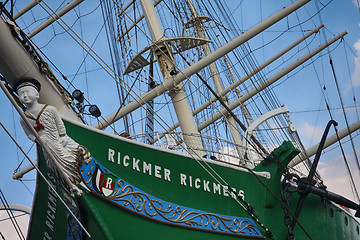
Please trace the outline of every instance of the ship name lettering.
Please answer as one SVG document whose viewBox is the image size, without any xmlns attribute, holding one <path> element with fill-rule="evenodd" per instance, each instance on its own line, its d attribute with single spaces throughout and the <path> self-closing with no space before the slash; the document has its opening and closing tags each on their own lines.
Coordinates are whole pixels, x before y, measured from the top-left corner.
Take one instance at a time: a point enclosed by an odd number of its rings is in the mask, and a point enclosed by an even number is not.
<svg viewBox="0 0 360 240">
<path fill-rule="evenodd" d="M 46 232 L 45 231 L 43 240 L 50 240 L 53 238 Z"/>
<path fill-rule="evenodd" d="M 194 186 L 195 189 L 201 189 L 205 192 L 211 192 L 211 193 L 226 197 L 230 197 L 234 198 L 239 197 L 244 200 L 245 196 L 244 191 L 242 190 L 237 191 L 235 188 L 231 187 L 231 191 L 230 191 L 228 186 L 222 185 L 221 184 L 212 182 L 208 180 L 203 180 L 199 178 L 194 178 L 190 175 L 185 175 L 187 174 L 180 173 L 180 185 L 191 188 Z"/>
<path fill-rule="evenodd" d="M 215 195 L 217 192 L 220 196 L 221 192 L 221 188 L 219 187 L 221 187 L 219 183 L 218 184 L 214 183 L 213 184 L 213 191 Z"/>
<path fill-rule="evenodd" d="M 195 183 L 195 188 L 198 189 L 200 188 L 199 181 L 200 183 L 200 179 L 198 178 L 196 178 Z"/>
<path fill-rule="evenodd" d="M 123 157 L 120 156 L 122 156 L 121 152 L 117 152 L 117 155 L 116 153 L 114 149 L 108 148 L 108 161 L 110 162 L 117 163 L 117 165 L 132 168 L 133 171 L 142 172 L 143 174 L 147 174 L 150 176 L 154 175 L 153 176 L 160 179 L 163 179 L 170 182 L 171 180 L 171 172 L 169 169 L 161 167 L 161 166 L 151 164 L 136 158 L 137 157 L 132 157 L 132 161 L 130 160 L 131 158 L 129 155 L 123 155 Z M 117 159 L 115 159 L 116 157 L 117 156 Z"/>
<path fill-rule="evenodd" d="M 48 175 L 49 179 L 50 179 L 48 187 L 48 196 L 46 216 L 45 225 L 52 231 L 54 231 L 54 220 L 56 219 L 56 215 L 57 199 L 56 194 L 53 189 L 55 188 L 54 184 L 51 181 L 55 181 L 55 178 L 49 173 Z M 44 238 L 42 239 L 52 239 L 48 232 L 44 232 Z"/>
<path fill-rule="evenodd" d="M 123 164 L 125 167 L 129 166 L 129 163 L 127 161 L 131 158 L 127 155 L 125 155 L 123 159 Z M 118 155 L 120 158 L 119 154 Z M 119 160 L 118 161 L 119 163 Z"/>
<path fill-rule="evenodd" d="M 144 160 L 143 165 L 143 173 L 145 174 L 147 171 L 148 173 L 151 177 L 151 163 L 147 164 Z"/>
<path fill-rule="evenodd" d="M 132 167 L 133 165 L 133 170 L 138 170 L 136 171 L 140 172 L 139 165 L 138 165 L 140 161 L 139 159 L 133 158 L 133 163 Z"/>
<path fill-rule="evenodd" d="M 210 182 L 206 180 L 203 180 L 204 191 L 210 192 L 209 185 Z"/>
<path fill-rule="evenodd" d="M 223 195 L 225 196 L 229 196 L 229 191 L 228 186 L 223 186 Z"/>
<path fill-rule="evenodd" d="M 166 181 L 171 182 L 171 171 L 168 169 L 161 166 L 146 162 L 134 156 L 130 156 L 126 154 L 116 151 L 108 147 L 108 161 L 132 170 L 137 172 L 141 172 L 146 175 L 155 177 Z M 234 198 L 239 197 L 244 199 L 245 195 L 243 190 L 238 191 L 234 188 L 229 189 L 229 186 L 222 185 L 219 183 L 212 182 L 208 180 L 203 179 L 182 173 L 180 173 L 180 185 L 187 187 L 196 189 L 215 194 L 221 196 Z"/>
</svg>

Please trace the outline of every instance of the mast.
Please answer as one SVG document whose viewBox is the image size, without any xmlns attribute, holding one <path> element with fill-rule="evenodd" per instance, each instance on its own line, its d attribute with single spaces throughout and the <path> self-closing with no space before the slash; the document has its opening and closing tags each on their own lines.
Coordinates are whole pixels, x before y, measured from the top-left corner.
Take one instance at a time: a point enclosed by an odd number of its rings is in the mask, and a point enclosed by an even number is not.
<svg viewBox="0 0 360 240">
<path fill-rule="evenodd" d="M 282 77 L 296 68 L 324 49 L 343 37 L 345 35 L 349 32 L 345 31 L 326 42 L 317 48 L 296 61 L 282 70 L 265 81 L 252 89 L 240 98 L 228 105 L 231 110 L 232 110 L 258 93 L 269 86 L 274 83 Z M 201 123 L 198 127 L 199 131 L 200 131 L 219 119 L 225 114 L 227 110 L 223 107 L 221 110 L 210 117 Z"/>
<path fill-rule="evenodd" d="M 338 141 L 339 141 L 343 138 L 360 129 L 360 121 L 358 121 L 347 128 L 345 128 L 337 133 L 327 138 L 327 139 L 324 144 L 324 149 Z M 304 161 L 309 158 L 316 154 L 317 148 L 318 150 L 319 143 L 317 144 L 296 156 L 288 165 L 290 167 L 296 166 L 298 164 L 303 161 Z"/>
<path fill-rule="evenodd" d="M 50 25 L 54 22 L 56 21 L 62 16 L 74 8 L 78 5 L 85 0 L 74 0 L 69 3 L 63 8 L 58 12 L 54 14 L 47 20 L 35 29 L 30 33 L 28 35 L 29 38 L 31 38 Z"/>
<path fill-rule="evenodd" d="M 300 8 L 311 0 L 299 0 L 294 3 L 288 6 L 252 28 L 248 31 L 242 34 L 204 58 L 195 63 L 174 76 L 169 78 L 165 79 L 163 83 L 157 86 L 152 90 L 143 95 L 131 102 L 127 105 L 116 111 L 108 116 L 103 120 L 94 125 L 95 128 L 103 129 L 124 116 L 145 104 L 147 102 L 173 88 L 180 83 L 202 69 L 231 51 L 252 38 L 257 34 L 261 32 L 274 24 L 284 18 L 291 13 Z"/>
<path fill-rule="evenodd" d="M 252 77 L 259 72 L 289 51 L 313 34 L 318 32 L 323 26 L 324 28 L 324 24 L 321 24 L 321 25 L 317 27 L 296 41 L 285 48 L 277 54 L 272 57 L 266 61 L 238 80 L 219 93 L 220 96 L 222 96 L 237 88 L 240 84 L 244 83 L 247 80 Z M 218 99 L 215 98 L 217 97 L 212 97 L 211 99 L 200 106 L 194 111 L 194 115 L 199 113 L 200 112 L 205 109 Z"/>
<path fill-rule="evenodd" d="M 152 144 L 154 137 L 154 100 L 152 100 L 148 102 L 146 114 L 146 121 L 145 125 L 146 139 L 146 143 Z M 151 52 L 150 61 L 149 75 L 148 86 L 148 90 L 150 90 L 154 88 L 155 84 L 153 77 L 153 55 Z"/>
<path fill-rule="evenodd" d="M 239 132 L 240 132 L 234 119 L 231 115 L 227 114 L 225 118 L 227 125 L 228 126 L 234 141 L 239 158 L 241 155 L 241 137 Z M 193 17 L 193 19 L 189 21 L 193 22 L 197 33 L 199 37 L 205 39 L 207 38 L 203 27 L 201 21 L 202 20 L 198 18 L 198 15 L 192 0 L 188 0 L 187 3 L 189 7 Z M 207 67 L 209 67 L 211 75 L 213 79 L 215 87 L 217 93 L 221 92 L 223 90 L 223 86 L 220 79 L 219 74 L 216 67 L 214 62 L 213 62 Z M 208 43 L 206 43 L 202 45 L 202 46 L 205 56 L 207 56 L 212 53 L 211 52 Z M 228 105 L 228 102 L 226 97 L 224 97 L 223 100 L 224 104 Z"/>
<path fill-rule="evenodd" d="M 243 113 L 246 121 L 248 125 L 248 127 L 251 123 L 251 117 L 248 112 L 245 104 L 244 103 L 240 106 Z M 225 63 L 229 71 L 232 82 L 235 83 L 236 81 L 234 74 L 232 70 L 228 59 L 226 55 L 225 54 L 224 59 Z M 235 92 L 239 99 L 241 96 L 240 90 L 236 87 L 234 88 Z M 218 37 L 217 35 L 220 45 L 222 45 L 222 43 L 219 35 Z"/>
<path fill-rule="evenodd" d="M 43 0 L 33 0 L 22 9 L 13 16 L 14 21 L 15 20 L 20 17 L 25 13 L 30 10 L 35 6 L 41 2 Z"/>
<path fill-rule="evenodd" d="M 144 15 L 142 13 L 131 25 L 131 26 L 126 29 L 117 39 L 118 42 L 121 39 L 133 28 L 144 18 Z M 118 15 L 119 17 L 133 4 L 135 0 L 132 0 L 126 5 Z M 162 0 L 156 0 L 154 3 L 154 7 L 156 7 Z"/>
<path fill-rule="evenodd" d="M 27 41 L 26 36 L 20 34 L 16 35 L 14 34 L 17 30 L 9 28 L 17 28 L 15 24 L 12 26 L 6 22 L 4 18 L 0 17 L 0 65 L 0 72 L 11 86 L 20 78 L 27 77 L 31 77 L 37 79 L 41 84 L 43 90 L 39 93 L 40 95 L 39 102 L 49 104 L 57 108 L 60 113 L 72 119 L 81 121 L 76 112 L 71 108 L 70 104 L 71 98 L 65 89 L 61 87 L 59 82 L 54 76 L 49 68 L 46 68 L 46 63 L 37 53 Z M 25 49 L 25 47 L 32 51 L 31 56 Z M 41 65 L 45 68 L 40 68 Z"/>
<path fill-rule="evenodd" d="M 170 79 L 177 74 L 174 74 L 177 72 L 174 60 L 171 52 L 168 46 L 161 41 L 164 35 L 157 15 L 153 4 L 151 0 L 140 0 L 141 4 L 152 40 L 155 44 L 154 51 L 158 63 L 164 79 Z M 174 88 L 170 89 L 169 94 L 172 100 L 175 111 L 178 118 L 183 135 L 184 142 L 189 149 L 195 149 L 195 154 L 202 156 L 201 151 L 203 148 L 192 113 L 189 105 L 182 85 L 179 82 Z"/>
<path fill-rule="evenodd" d="M 289 51 L 313 34 L 318 32 L 323 26 L 324 28 L 324 24 L 321 24 L 321 25 L 311 31 L 302 37 L 285 48 L 280 52 L 269 59 L 254 69 L 246 75 L 237 80 L 232 84 L 219 93 L 219 96 L 223 96 L 234 89 L 236 90 L 237 87 L 269 65 Z M 214 102 L 218 99 L 215 97 L 213 97 L 206 102 L 193 111 L 193 115 L 196 115 L 208 107 Z M 180 124 L 176 123 L 168 129 L 167 128 L 166 132 L 169 132 L 177 128 Z M 158 138 L 162 138 L 165 134 L 161 134 Z M 157 141 L 157 139 L 154 140 Z"/>
</svg>

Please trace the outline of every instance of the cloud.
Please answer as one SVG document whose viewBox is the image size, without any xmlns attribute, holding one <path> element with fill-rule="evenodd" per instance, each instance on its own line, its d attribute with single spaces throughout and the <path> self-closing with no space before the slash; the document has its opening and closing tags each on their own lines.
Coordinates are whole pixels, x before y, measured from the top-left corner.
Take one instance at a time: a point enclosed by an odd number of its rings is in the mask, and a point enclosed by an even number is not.
<svg viewBox="0 0 360 240">
<path fill-rule="evenodd" d="M 353 201 L 355 201 L 351 188 L 349 175 L 345 165 L 344 159 L 343 159 L 342 155 L 334 156 L 331 160 L 324 162 L 319 161 L 318 170 L 325 184 L 328 188 L 328 190 L 341 195 Z M 352 175 L 358 191 L 360 190 L 360 184 L 359 186 L 360 178 L 357 169 L 354 157 L 349 155 L 345 155 L 352 171 Z"/>
<path fill-rule="evenodd" d="M 356 52 L 356 57 L 354 57 L 354 70 L 351 77 L 351 84 L 350 81 L 347 85 L 347 90 L 350 90 L 351 86 L 354 87 L 359 87 L 360 85 L 360 39 L 352 46 L 355 48 Z"/>
<path fill-rule="evenodd" d="M 313 126 L 306 122 L 302 122 L 298 128 L 298 132 L 301 136 L 302 141 L 303 141 L 306 148 L 310 147 L 319 141 L 320 141 L 321 138 L 323 134 L 323 130 L 321 127 L 317 127 Z"/>
</svg>

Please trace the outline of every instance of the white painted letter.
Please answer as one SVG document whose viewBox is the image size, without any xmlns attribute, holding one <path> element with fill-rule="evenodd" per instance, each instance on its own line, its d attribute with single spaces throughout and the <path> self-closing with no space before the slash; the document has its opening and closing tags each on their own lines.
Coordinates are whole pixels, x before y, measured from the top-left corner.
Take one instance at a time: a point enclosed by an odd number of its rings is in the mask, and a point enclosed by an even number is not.
<svg viewBox="0 0 360 240">
<path fill-rule="evenodd" d="M 200 188 L 200 184 L 198 183 L 200 183 L 200 179 L 198 178 L 196 178 L 195 181 L 195 188 L 198 189 Z"/>
<path fill-rule="evenodd" d="M 140 170 L 138 165 L 140 160 L 135 158 L 133 158 L 133 170 L 137 170 L 139 173 Z"/>
<path fill-rule="evenodd" d="M 125 167 L 129 166 L 129 163 L 127 161 L 131 158 L 127 155 L 125 155 L 123 159 L 123 164 Z"/>
<path fill-rule="evenodd" d="M 47 221 L 45 222 L 48 227 L 49 227 L 51 231 L 54 231 L 54 226 L 52 225 L 51 224 L 49 221 Z"/>
<path fill-rule="evenodd" d="M 46 232 L 44 232 L 44 236 L 43 240 L 45 239 L 46 240 L 46 239 L 50 240 L 53 238 Z"/>
<path fill-rule="evenodd" d="M 161 178 L 160 172 L 161 168 L 160 166 L 155 165 L 154 169 L 155 175 L 155 177 L 160 178 Z"/>
<path fill-rule="evenodd" d="M 181 173 L 180 176 L 181 181 L 181 185 L 187 186 L 186 183 L 186 175 Z"/>
<path fill-rule="evenodd" d="M 149 172 L 148 173 L 150 177 L 151 175 L 151 163 L 147 164 L 146 162 L 143 162 L 143 173 Z"/>
<path fill-rule="evenodd" d="M 228 188 L 229 187 L 224 185 L 223 188 L 223 195 L 227 197 L 228 196 L 229 196 Z"/>
<path fill-rule="evenodd" d="M 239 193 L 238 195 L 243 201 L 245 197 L 244 195 L 244 191 L 243 190 L 239 190 Z"/>
<path fill-rule="evenodd" d="M 221 191 L 220 184 L 217 184 L 213 183 L 213 191 L 214 193 L 218 192 L 219 195 L 221 195 Z"/>
<path fill-rule="evenodd" d="M 231 196 L 233 199 L 236 199 L 236 189 L 232 187 Z"/>
<path fill-rule="evenodd" d="M 106 183 L 106 187 L 104 188 L 111 189 L 112 180 L 109 176 Z"/>
<path fill-rule="evenodd" d="M 170 182 L 171 181 L 170 177 L 170 173 L 171 173 L 169 169 L 164 168 L 164 179 Z"/>
<path fill-rule="evenodd" d="M 203 183 L 204 191 L 210 192 L 209 185 L 209 181 L 203 180 Z"/>
<path fill-rule="evenodd" d="M 109 148 L 108 151 L 108 161 L 114 162 L 114 157 L 115 151 Z"/>
<path fill-rule="evenodd" d="M 119 151 L 118 153 L 118 161 L 117 162 L 119 166 L 121 163 L 121 155 Z"/>
</svg>

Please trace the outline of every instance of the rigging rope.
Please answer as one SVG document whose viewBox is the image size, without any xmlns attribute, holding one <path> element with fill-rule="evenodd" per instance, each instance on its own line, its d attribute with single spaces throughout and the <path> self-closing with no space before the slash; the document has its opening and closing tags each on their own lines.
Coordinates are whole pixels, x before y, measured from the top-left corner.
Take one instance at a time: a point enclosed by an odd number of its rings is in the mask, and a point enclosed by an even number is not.
<svg viewBox="0 0 360 240">
<path fill-rule="evenodd" d="M 222 185 L 228 186 L 228 185 L 225 180 L 218 175 L 205 161 L 200 160 L 198 160 L 202 158 L 198 156 L 193 156 L 195 160 L 199 163 L 200 167 L 201 165 L 205 171 L 207 171 L 210 176 L 216 181 Z M 239 203 L 237 198 L 236 200 L 244 209 L 244 210 L 248 211 L 247 207 L 243 206 L 240 202 Z M 214 178 L 216 177 L 212 174 L 214 174 L 218 177 Z M 251 213 L 250 216 L 254 217 Z M 266 232 L 268 232 L 268 229 L 266 229 Z M 189 153 L 192 155 L 194 154 Z M 262 223 L 261 226 L 263 227 Z M 211 171 L 211 172 L 209 171 L 210 169 Z M 221 183 L 222 181 L 224 183 Z M 220 181 L 221 179 L 221 182 Z"/>
<path fill-rule="evenodd" d="M 356 98 L 354 90 L 353 79 L 351 76 L 350 71 L 350 65 L 347 57 L 346 59 L 347 67 L 350 81 L 352 92 L 353 97 L 354 105 L 356 112 L 357 116 L 357 120 L 359 120 L 360 116 L 359 118 L 359 112 L 357 106 Z M 347 44 L 345 40 L 344 39 L 345 44 L 342 46 L 344 46 L 345 56 L 347 56 L 347 52 L 346 48 Z M 355 54 L 355 60 L 357 60 L 357 61 L 359 60 Z M 355 65 L 357 62 L 355 61 Z"/>
<path fill-rule="evenodd" d="M 353 140 L 352 136 L 349 129 L 349 125 L 348 121 L 347 116 L 344 109 L 344 105 L 343 101 L 338 82 L 332 58 L 330 56 L 329 63 L 330 63 L 334 79 L 338 94 L 342 108 L 342 110 L 346 124 L 348 130 L 351 143 L 355 159 L 357 164 L 358 170 L 359 176 L 360 174 L 360 168 L 359 159 L 358 159 Z M 356 187 L 352 174 L 342 146 L 341 142 L 338 135 L 337 131 L 336 129 L 337 138 L 338 136 L 338 141 L 339 143 L 346 167 L 350 176 L 351 182 L 352 182 L 355 193 L 355 197 L 357 198 L 357 201 L 360 201 L 359 194 Z"/>
<path fill-rule="evenodd" d="M 75 33 L 76 36 L 82 41 L 84 45 L 90 48 L 90 50 L 86 50 L 91 56 L 90 51 L 94 51 Z M 71 28 L 60 18 L 58 19 L 60 20 L 73 32 Z M 98 55 L 94 52 L 96 56 L 99 57 L 99 58 L 105 65 L 109 67 Z M 81 44 L 79 42 L 79 41 L 74 38 L 74 40 L 78 42 L 80 44 L 80 46 L 84 46 Z M 99 61 L 95 59 L 100 65 L 101 67 L 102 65 Z M 45 3 L 48 8 L 51 9 L 46 3 Z M 163 122 L 164 122 L 166 126 L 167 124 L 166 125 L 166 121 L 163 120 Z M 118 83 L 121 85 L 123 85 L 120 82 Z M 159 115 L 158 117 L 161 119 Z M 129 94 L 131 95 L 130 91 Z M 61 25 L 60 22 L 59 24 Z M 70 32 L 69 34 L 71 35 Z M 112 76 L 111 73 L 110 75 Z M 136 92 L 135 94 L 137 95 Z M 156 112 L 155 113 L 156 115 Z"/>
<path fill-rule="evenodd" d="M 23 234 L 21 229 L 10 207 L 1 189 L 0 190 L 0 199 L 2 203 L 5 207 L 5 209 L 10 219 L 15 230 L 17 234 L 21 240 L 23 239 L 25 240 L 24 234 Z M 0 123 L 3 126 L 1 122 Z"/>
<path fill-rule="evenodd" d="M 103 67 L 103 68 L 110 76 L 111 77 L 123 87 L 123 84 L 127 85 L 126 81 L 122 81 L 120 82 L 117 78 L 116 80 L 112 74 L 113 74 L 119 78 L 121 80 L 122 80 L 120 76 L 99 56 L 87 43 L 80 38 L 78 34 L 76 34 L 68 24 L 60 17 L 59 16 L 59 20 L 70 30 L 67 30 L 61 23 L 57 21 L 61 27 L 63 27 L 68 33 L 80 46 L 84 48 L 84 49 L 88 54 L 93 57 L 93 58 L 99 65 Z M 137 99 L 132 95 L 135 94 L 137 98 L 141 98 L 140 97 L 136 92 L 131 92 L 127 91 L 129 95 L 134 97 L 135 101 Z M 46 4 L 45 1 L 40 2 L 43 3 L 55 14 L 57 14 L 51 8 L 51 7 Z M 140 102 L 137 100 L 140 106 L 141 105 L 147 105 L 147 103 L 145 102 Z M 165 119 L 164 121 L 160 116 L 156 115 L 164 122 L 167 126 Z M 43 8 L 46 11 L 50 14 L 48 10 L 39 3 Z M 94 56 L 90 53 L 93 52 L 95 56 Z M 74 33 L 74 37 L 70 32 Z M 85 46 L 89 49 L 85 49 L 84 45 Z M 150 37 L 148 36 L 144 33 L 148 38 Z M 141 28 L 139 30 L 143 31 Z M 163 125 L 164 129 L 166 129 Z M 116 5 L 118 5 L 117 2 Z"/>
<path fill-rule="evenodd" d="M 119 76 L 122 71 L 122 68 L 120 64 L 121 60 L 119 54 L 120 52 L 117 45 L 116 38 L 116 33 L 114 21 L 112 17 L 110 2 L 106 1 L 101 1 L 101 7 L 102 11 L 103 19 L 107 27 L 105 29 L 107 33 L 106 35 L 108 43 L 110 55 L 111 55 L 112 66 L 114 66 L 118 73 Z M 118 96 L 119 104 L 120 105 L 126 101 L 126 97 L 124 91 L 124 89 L 115 82 L 117 92 Z M 123 119 L 124 124 L 125 132 L 130 132 L 128 120 L 129 116 L 124 116 Z M 116 11 L 115 7 L 113 11 Z M 115 125 L 114 123 L 114 127 L 115 129 Z"/>
<path fill-rule="evenodd" d="M 0 120 L 0 124 L 5 131 L 16 145 L 24 155 L 29 161 L 31 165 L 35 168 L 40 176 L 45 182 L 51 190 L 56 196 L 66 209 L 79 225 L 90 239 L 92 239 L 91 236 L 81 222 L 75 215 L 71 210 L 69 207 L 61 197 L 57 191 L 54 187 L 53 184 L 51 184 L 45 176 L 40 170 L 35 162 L 31 160 L 29 156 L 25 152 L 18 143 L 7 130 Z M 63 188 L 67 193 L 67 189 L 64 188 L 64 185 Z M 1 81 L 0 84 L 2 84 Z"/>
<path fill-rule="evenodd" d="M 29 215 L 26 213 L 22 213 L 15 216 L 14 214 L 14 218 L 18 218 L 22 216 Z M 6 221 L 12 219 L 9 217 L 7 218 L 1 219 L 0 222 Z"/>
<path fill-rule="evenodd" d="M 238 58 L 237 54 L 235 56 L 237 59 L 237 63 L 241 65 L 245 73 L 248 74 L 251 69 L 256 69 L 259 64 L 258 63 L 248 43 L 239 47 L 243 51 L 243 57 Z M 272 87 L 263 92 L 257 95 L 264 101 L 262 101 L 268 111 L 271 109 L 280 107 L 279 102 L 271 91 Z M 221 11 L 223 16 L 227 16 L 225 19 L 226 21 L 237 34 L 240 34 L 235 30 L 239 27 L 235 27 L 236 21 L 230 21 L 231 14 L 226 12 L 225 8 L 222 2 L 216 2 L 216 3 Z M 262 82 L 266 79 L 263 73 L 261 71 L 249 79 L 254 87 L 256 84 Z M 262 114 L 260 108 L 257 103 L 253 108 L 255 108 L 259 111 L 260 115 Z M 240 50 L 237 49 L 236 48 L 234 52 L 237 52 L 241 57 Z M 264 139 L 267 137 L 262 133 L 262 141 L 265 142 Z M 277 135 L 273 132 L 273 138 L 277 139 Z M 259 131 L 257 133 L 258 137 L 261 139 Z M 212 10 L 218 15 L 218 11 Z M 209 15 L 211 16 L 211 13 L 207 10 Z M 268 126 L 270 128 L 269 124 L 267 121 L 266 123 Z M 282 143 L 278 139 L 278 144 Z M 225 35 L 222 33 L 224 38 L 226 39 Z M 272 106 L 272 107 L 268 104 L 269 102 Z"/>
<path fill-rule="evenodd" d="M 147 38 L 151 40 L 149 36 L 147 36 L 145 32 L 141 29 L 140 28 L 141 32 L 142 30 L 143 32 L 146 36 Z M 208 98 L 205 94 L 200 91 L 201 94 L 207 98 Z M 136 22 L 134 21 L 125 13 L 134 23 Z M 189 82 L 189 78 L 187 81 L 192 84 L 193 84 L 190 80 Z M 198 87 L 194 85 L 196 88 Z M 152 43 L 155 44 L 157 43 Z M 158 117 L 161 119 L 159 116 Z M 165 125 L 167 125 L 166 123 Z M 165 127 L 164 129 L 166 129 Z"/>
<path fill-rule="evenodd" d="M 349 132 L 349 136 L 357 166 L 359 175 L 360 175 L 360 165 L 358 157 L 356 152 L 355 147 L 353 140 L 352 135 L 349 130 L 349 124 L 346 113 L 345 112 L 345 108 L 342 96 L 340 90 L 339 85 L 334 66 L 333 61 L 331 56 L 331 52 L 327 46 L 327 49 L 329 57 L 329 61 L 335 84 L 340 101 L 341 105 L 341 109 L 345 120 L 346 126 Z M 338 131 L 336 127 L 335 126 L 336 133 L 341 151 L 347 171 L 348 172 L 351 184 L 350 185 L 352 189 L 354 195 L 358 202 L 360 200 L 358 192 L 351 172 L 349 164 L 347 159 L 341 142 L 338 135 Z M 319 10 L 318 1 L 315 1 L 315 3 L 320 21 L 322 21 L 322 18 L 320 12 L 322 10 Z M 325 99 L 329 114 L 331 119 L 333 120 L 333 118 L 328 101 L 327 100 L 325 96 L 324 100 Z M 324 30 L 323 33 L 325 40 L 327 40 L 327 36 Z M 331 0 L 326 5 L 330 4 L 333 1 Z M 324 86 L 324 92 L 326 89 L 325 84 Z"/>
</svg>

